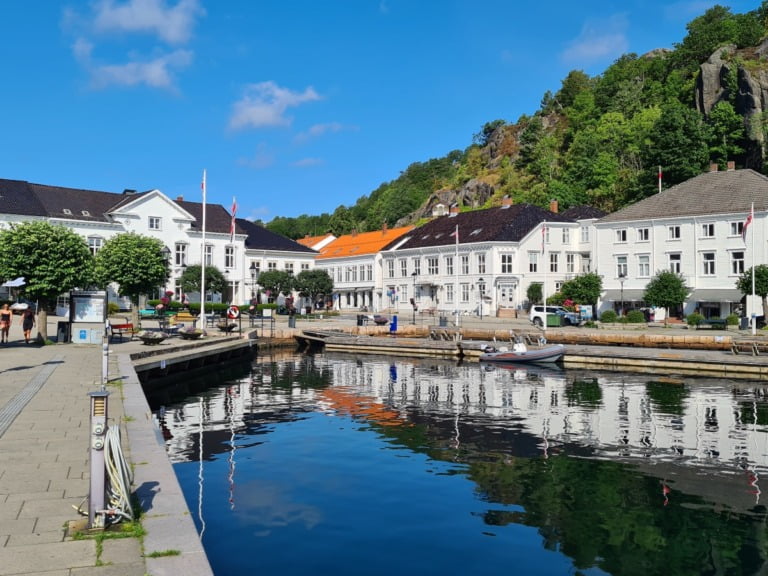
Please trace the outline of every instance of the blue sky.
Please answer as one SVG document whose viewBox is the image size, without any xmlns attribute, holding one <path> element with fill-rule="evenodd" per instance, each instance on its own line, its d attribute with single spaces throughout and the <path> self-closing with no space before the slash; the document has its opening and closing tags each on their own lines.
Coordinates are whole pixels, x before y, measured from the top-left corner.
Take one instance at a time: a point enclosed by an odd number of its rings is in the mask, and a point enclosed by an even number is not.
<svg viewBox="0 0 768 576">
<path fill-rule="evenodd" d="M 201 173 L 207 169 L 208 200 L 229 207 L 236 196 L 239 217 L 268 221 L 277 216 L 330 213 L 394 179 L 410 165 L 466 148 L 485 123 L 499 118 L 512 122 L 536 111 L 546 90 L 557 91 L 568 72 L 577 69 L 596 76 L 622 54 L 673 46 L 685 37 L 685 24 L 716 3 L 704 1 L 596 0 L 538 2 L 505 0 L 103 0 L 70 2 L 3 2 L 3 33 L 0 46 L 2 130 L 0 134 L 0 177 L 68 187 L 110 191 L 158 189 L 172 197 L 201 202 Z M 754 10 L 760 1 L 720 1 L 736 14 Z"/>
</svg>

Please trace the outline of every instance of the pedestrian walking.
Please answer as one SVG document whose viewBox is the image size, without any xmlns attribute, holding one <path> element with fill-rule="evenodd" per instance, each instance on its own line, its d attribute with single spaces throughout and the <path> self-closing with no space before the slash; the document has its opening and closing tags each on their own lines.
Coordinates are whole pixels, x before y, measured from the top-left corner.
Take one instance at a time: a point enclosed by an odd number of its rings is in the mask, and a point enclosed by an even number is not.
<svg viewBox="0 0 768 576">
<path fill-rule="evenodd" d="M 12 312 L 9 307 L 9 306 L 6 302 L 0 310 L 0 343 L 8 343 L 8 338 L 9 332 L 12 321 Z"/>
<path fill-rule="evenodd" d="M 22 327 L 26 343 L 30 344 L 31 332 L 35 324 L 35 310 L 29 305 L 22 313 Z"/>
</svg>

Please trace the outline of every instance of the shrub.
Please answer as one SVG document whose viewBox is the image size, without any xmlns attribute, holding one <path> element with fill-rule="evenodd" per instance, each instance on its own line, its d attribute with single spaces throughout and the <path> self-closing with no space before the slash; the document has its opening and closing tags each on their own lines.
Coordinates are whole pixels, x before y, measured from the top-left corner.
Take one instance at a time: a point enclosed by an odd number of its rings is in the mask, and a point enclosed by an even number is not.
<svg viewBox="0 0 768 576">
<path fill-rule="evenodd" d="M 646 322 L 644 313 L 639 310 L 630 310 L 626 315 L 626 321 L 629 323 L 644 323 Z"/>
<path fill-rule="evenodd" d="M 690 314 L 686 317 L 686 323 L 690 326 L 698 327 L 704 320 L 704 316 L 699 313 L 694 312 Z"/>
<path fill-rule="evenodd" d="M 739 316 L 735 314 L 731 314 L 726 317 L 726 325 L 730 326 L 734 326 L 739 324 Z"/>
<path fill-rule="evenodd" d="M 617 321 L 618 317 L 616 313 L 612 310 L 606 310 L 601 316 L 601 321 L 605 323 L 612 323 Z"/>
<path fill-rule="evenodd" d="M 120 309 L 119 306 L 116 302 L 111 301 L 107 303 L 107 312 L 108 316 L 112 316 L 118 314 Z"/>
</svg>

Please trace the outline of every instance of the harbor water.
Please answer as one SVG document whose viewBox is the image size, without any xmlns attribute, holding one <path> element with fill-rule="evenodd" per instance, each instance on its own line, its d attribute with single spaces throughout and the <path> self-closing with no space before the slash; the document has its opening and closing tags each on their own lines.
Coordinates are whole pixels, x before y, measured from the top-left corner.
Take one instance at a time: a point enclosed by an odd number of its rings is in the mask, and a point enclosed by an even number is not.
<svg viewBox="0 0 768 576">
<path fill-rule="evenodd" d="M 332 354 L 300 355 L 259 356 L 221 381 L 211 376 L 183 383 L 184 396 L 149 395 L 172 461 L 208 557 L 216 575 L 304 576 L 309 574 L 358 575 L 637 574 L 756 574 L 768 571 L 768 537 L 761 479 L 768 476 L 768 388 L 764 383 L 529 367 L 521 368 L 443 361 Z"/>
</svg>

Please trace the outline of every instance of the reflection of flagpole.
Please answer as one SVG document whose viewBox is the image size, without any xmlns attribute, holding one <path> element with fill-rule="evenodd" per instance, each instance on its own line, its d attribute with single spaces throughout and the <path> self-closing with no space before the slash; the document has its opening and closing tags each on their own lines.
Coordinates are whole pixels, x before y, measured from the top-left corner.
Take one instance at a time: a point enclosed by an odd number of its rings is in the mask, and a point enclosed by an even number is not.
<svg viewBox="0 0 768 576">
<path fill-rule="evenodd" d="M 455 244 L 455 263 L 454 267 L 455 277 L 454 281 L 455 287 L 456 320 L 457 329 L 460 325 L 459 293 L 459 282 L 458 284 L 459 275 L 459 228 L 457 223 L 455 230 L 456 241 Z"/>
<path fill-rule="evenodd" d="M 199 536 L 201 542 L 205 531 L 205 522 L 203 516 L 203 445 L 204 411 L 203 399 L 202 395 L 199 399 L 199 452 L 198 456 L 199 460 L 198 479 L 198 485 L 199 489 L 198 498 L 198 516 L 201 528 Z"/>
</svg>

